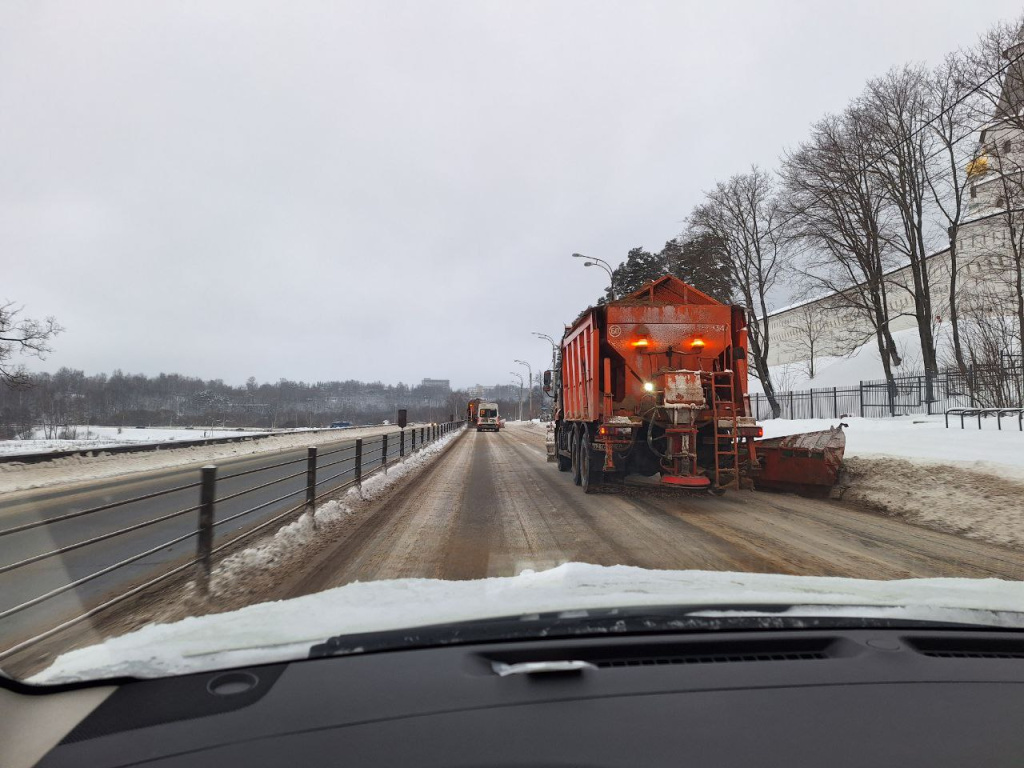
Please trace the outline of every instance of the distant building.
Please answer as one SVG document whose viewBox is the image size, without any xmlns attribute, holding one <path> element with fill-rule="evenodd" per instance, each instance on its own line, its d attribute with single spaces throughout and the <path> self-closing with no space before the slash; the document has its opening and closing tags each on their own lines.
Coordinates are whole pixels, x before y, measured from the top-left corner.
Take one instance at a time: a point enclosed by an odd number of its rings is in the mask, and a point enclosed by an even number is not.
<svg viewBox="0 0 1024 768">
<path fill-rule="evenodd" d="M 423 378 L 421 384 L 421 388 L 447 392 L 451 392 L 450 380 L 444 379 L 437 379 Z"/>
<path fill-rule="evenodd" d="M 470 398 L 484 397 L 485 393 L 485 387 L 479 384 L 467 388 L 466 391 Z"/>
</svg>

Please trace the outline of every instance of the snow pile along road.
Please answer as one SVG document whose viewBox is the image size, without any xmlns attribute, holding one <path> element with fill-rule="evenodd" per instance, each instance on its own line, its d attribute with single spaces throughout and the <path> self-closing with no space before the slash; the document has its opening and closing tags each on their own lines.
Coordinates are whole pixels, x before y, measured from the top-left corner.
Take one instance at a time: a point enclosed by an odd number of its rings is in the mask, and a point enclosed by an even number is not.
<svg viewBox="0 0 1024 768">
<path fill-rule="evenodd" d="M 361 486 L 348 489 L 340 498 L 320 504 L 312 514 L 307 512 L 294 521 L 263 537 L 245 549 L 230 555 L 216 565 L 211 575 L 210 593 L 218 606 L 237 606 L 265 594 L 281 582 L 282 574 L 300 572 L 319 550 L 343 531 L 350 518 L 357 519 L 373 502 L 431 462 L 463 433 L 456 430 L 388 468 L 386 473 L 378 471 L 363 481 Z M 185 594 L 179 598 L 168 596 L 164 601 L 164 610 L 203 609 L 201 604 L 192 605 L 190 598 L 195 595 L 195 583 L 185 585 Z M 155 614 L 160 615 L 160 608 L 155 608 Z"/>
<path fill-rule="evenodd" d="M 912 416 L 882 419 L 846 418 L 847 449 L 839 489 L 841 498 L 918 525 L 1024 550 L 1024 434 L 1014 428 L 997 431 L 994 424 L 961 430 L 958 421 L 947 430 L 942 416 Z M 766 438 L 826 429 L 839 420 L 778 420 L 763 422 Z"/>
<path fill-rule="evenodd" d="M 929 579 L 886 581 L 726 572 L 649 570 L 636 567 L 570 563 L 542 572 L 525 571 L 518 576 L 461 581 L 406 579 L 351 584 L 291 600 L 257 604 L 233 612 L 189 618 L 170 624 L 154 624 L 96 645 L 62 654 L 50 667 L 28 680 L 37 684 L 54 684 L 125 675 L 143 677 L 183 674 L 219 668 L 307 658 L 309 647 L 331 636 L 397 629 L 486 618 L 593 608 L 670 605 L 710 606 L 737 605 L 793 606 L 783 613 L 794 616 L 861 616 L 978 623 L 994 626 L 1024 627 L 1024 583 L 987 579 Z M 715 609 L 705 614 L 714 618 L 729 614 Z"/>
</svg>

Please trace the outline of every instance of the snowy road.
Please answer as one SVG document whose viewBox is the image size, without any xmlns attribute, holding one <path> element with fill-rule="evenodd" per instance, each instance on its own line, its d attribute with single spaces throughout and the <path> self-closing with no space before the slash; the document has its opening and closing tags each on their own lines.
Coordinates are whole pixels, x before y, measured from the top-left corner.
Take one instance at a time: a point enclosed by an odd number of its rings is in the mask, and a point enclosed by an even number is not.
<svg viewBox="0 0 1024 768">
<path fill-rule="evenodd" d="M 622 492 L 586 495 L 546 460 L 542 431 L 525 427 L 512 427 L 497 434 L 468 432 L 439 459 L 370 510 L 353 517 L 343 532 L 308 561 L 302 572 L 280 581 L 267 599 L 292 597 L 355 581 L 409 577 L 460 579 L 513 575 L 525 569 L 540 569 L 571 560 L 605 565 L 624 564 L 657 569 L 699 569 L 887 579 L 946 576 L 1024 578 L 1024 553 L 911 525 L 838 502 L 755 492 L 731 492 L 722 497 L 687 497 L 662 488 L 629 487 Z"/>
<path fill-rule="evenodd" d="M 228 566 L 214 581 L 214 598 L 197 604 L 185 584 L 191 575 L 101 615 L 99 625 L 76 627 L 10 661 L 38 672 L 63 650 L 136 629 L 150 622 L 175 621 L 189 616 L 230 611 L 254 604 L 297 597 L 351 583 L 410 577 L 464 580 L 542 570 L 567 562 L 637 566 L 649 569 L 724 571 L 881 579 L 948 577 L 1024 579 L 1024 552 L 910 524 L 841 502 L 755 492 L 729 492 L 723 497 L 682 495 L 671 489 L 639 484 L 614 492 L 587 495 L 546 459 L 543 431 L 535 426 L 511 426 L 499 433 L 468 432 L 457 436 L 438 456 L 373 493 L 368 501 L 345 501 L 352 506 L 314 532 L 286 537 L 278 550 L 271 536 L 248 553 L 271 547 L 253 559 L 240 552 L 239 566 Z"/>
</svg>

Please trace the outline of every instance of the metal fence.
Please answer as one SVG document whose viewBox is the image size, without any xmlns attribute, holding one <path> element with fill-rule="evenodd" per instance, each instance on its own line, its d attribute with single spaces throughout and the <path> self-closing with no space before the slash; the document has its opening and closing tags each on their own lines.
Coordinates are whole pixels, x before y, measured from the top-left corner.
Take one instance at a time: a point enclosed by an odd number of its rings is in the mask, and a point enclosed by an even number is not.
<svg viewBox="0 0 1024 768">
<path fill-rule="evenodd" d="M 996 408 L 1019 407 L 1024 403 L 1024 368 L 1018 358 L 1005 358 L 1001 366 L 971 367 L 965 372 L 945 371 L 930 377 L 920 375 L 896 377 L 892 386 L 885 381 L 863 381 L 854 386 L 822 388 L 777 393 L 776 398 L 781 410 L 780 419 L 840 418 L 845 416 L 882 417 L 918 414 L 941 414 L 952 408 L 992 407 Z M 750 395 L 752 413 L 759 421 L 773 418 L 772 408 L 766 396 L 759 393 Z"/>
<path fill-rule="evenodd" d="M 364 479 L 462 427 L 462 421 L 413 428 L 327 446 L 325 451 L 312 446 L 295 458 L 220 475 L 213 464 L 196 471 L 196 480 L 141 495 L 39 519 L 0 530 L 0 594 L 0 661 L 92 617 L 179 574 L 195 570 L 198 592 L 208 595 L 214 556 L 240 541 L 311 508 L 328 495 L 358 484 Z M 120 538 L 125 546 L 118 552 L 102 544 Z M 56 602 L 63 603 L 41 614 L 41 609 Z"/>
</svg>

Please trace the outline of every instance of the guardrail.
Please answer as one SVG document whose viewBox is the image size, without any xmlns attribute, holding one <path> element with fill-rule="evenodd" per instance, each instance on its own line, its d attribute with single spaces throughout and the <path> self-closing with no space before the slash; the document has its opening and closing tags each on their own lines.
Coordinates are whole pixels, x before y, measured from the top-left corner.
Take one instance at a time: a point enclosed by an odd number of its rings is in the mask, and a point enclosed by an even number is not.
<svg viewBox="0 0 1024 768">
<path fill-rule="evenodd" d="M 44 551 L 31 554 L 0 567 L 0 576 L 119 537 L 198 512 L 198 525 L 190 530 L 27 599 L 0 612 L 0 622 L 191 539 L 197 539 L 196 555 L 177 565 L 114 595 L 104 594 L 96 606 L 0 651 L 1 661 L 198 565 L 197 584 L 201 594 L 208 595 L 214 555 L 302 510 L 309 509 L 328 495 L 361 483 L 365 479 L 462 427 L 462 421 L 411 428 L 369 438 L 356 439 L 322 452 L 316 447 L 307 447 L 306 456 L 219 476 L 216 465 L 202 467 L 198 480 L 158 491 L 0 530 L 2 538 L 125 507 L 184 492 L 198 491 L 198 503 Z M 300 478 L 299 487 L 219 519 L 215 518 L 218 505 Z M 272 510 L 272 516 L 218 543 L 216 532 L 261 510 Z M 263 478 L 247 487 L 217 496 L 224 483 L 277 470 L 284 474 L 269 480 Z"/>
<path fill-rule="evenodd" d="M 945 427 L 949 429 L 949 415 L 960 416 L 961 429 L 965 429 L 965 418 L 977 418 L 978 428 L 982 430 L 982 419 L 995 416 L 998 430 L 1002 429 L 1001 423 L 1003 418 L 1016 416 L 1019 431 L 1024 431 L 1024 408 L 1018 407 L 992 408 L 981 408 L 964 407 L 960 408 L 953 408 L 945 410 Z"/>
<path fill-rule="evenodd" d="M 101 446 L 52 451 L 17 453 L 0 453 L 0 463 L 36 463 L 74 456 L 88 456 L 98 454 L 116 454 L 134 452 L 151 452 L 163 450 L 240 442 L 262 439 L 275 436 L 301 434 L 315 434 L 323 432 L 339 432 L 343 430 L 378 426 L 376 425 L 361 425 L 352 427 L 336 428 L 322 428 L 295 430 L 279 430 L 213 438 L 201 438 L 182 440 L 130 443 L 115 443 L 109 446 Z"/>
</svg>

